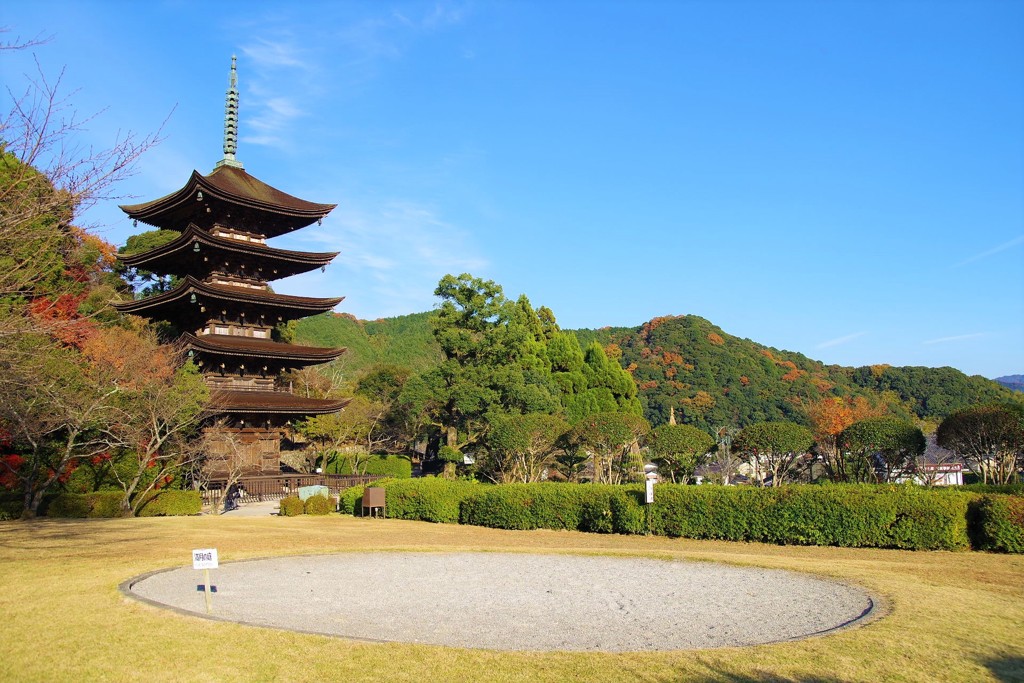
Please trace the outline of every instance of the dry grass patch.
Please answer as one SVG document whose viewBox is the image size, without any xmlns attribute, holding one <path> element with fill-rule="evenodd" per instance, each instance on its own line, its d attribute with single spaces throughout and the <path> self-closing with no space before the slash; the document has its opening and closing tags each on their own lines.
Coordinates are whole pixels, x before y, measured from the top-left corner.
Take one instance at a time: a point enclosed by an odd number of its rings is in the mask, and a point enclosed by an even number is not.
<svg viewBox="0 0 1024 683">
<path fill-rule="evenodd" d="M 295 680 L 326 676 L 338 680 L 445 681 L 681 680 L 730 681 L 1024 681 L 1024 557 L 978 553 L 918 552 L 777 546 L 549 531 L 513 532 L 473 527 L 331 516 L 284 518 L 160 518 L 117 520 L 42 520 L 30 523 L 0 523 L 0 602 L 4 617 L 0 680 L 246 680 Z M 711 561 L 810 572 L 860 584 L 888 601 L 889 616 L 862 627 L 821 638 L 750 648 L 619 654 L 583 653 L 510 653 L 400 644 L 373 644 L 202 620 L 150 607 L 121 596 L 118 584 L 146 571 L 189 564 L 191 548 L 217 547 L 222 561 L 279 555 L 375 550 L 545 552 L 593 553 Z"/>
</svg>

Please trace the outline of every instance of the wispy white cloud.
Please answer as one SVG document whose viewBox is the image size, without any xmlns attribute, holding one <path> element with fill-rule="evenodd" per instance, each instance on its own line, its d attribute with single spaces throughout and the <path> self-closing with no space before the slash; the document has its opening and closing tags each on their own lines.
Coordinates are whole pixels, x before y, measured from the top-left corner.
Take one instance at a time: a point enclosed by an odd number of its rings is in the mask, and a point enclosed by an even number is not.
<svg viewBox="0 0 1024 683">
<path fill-rule="evenodd" d="M 447 273 L 481 272 L 489 263 L 479 252 L 470 235 L 458 227 L 442 219 L 433 209 L 413 202 L 396 200 L 374 207 L 341 205 L 327 218 L 322 226 L 311 226 L 289 237 L 293 249 L 341 252 L 326 275 L 327 279 L 315 288 L 326 291 L 333 287 L 348 297 L 341 308 L 362 317 L 374 318 L 427 310 L 435 304 L 432 293 L 441 277 Z M 288 248 L 282 238 L 281 247 Z"/>
<path fill-rule="evenodd" d="M 239 134 L 241 143 L 273 147 L 284 150 L 289 149 L 295 134 L 298 120 L 308 115 L 309 110 L 299 104 L 310 104 L 311 83 L 315 80 L 317 68 L 316 59 L 286 28 L 278 24 L 271 30 L 275 38 L 257 37 L 241 48 L 242 57 L 239 66 L 241 120 Z"/>
<path fill-rule="evenodd" d="M 271 40 L 257 37 L 251 44 L 242 47 L 241 52 L 258 67 L 269 68 L 290 68 L 309 69 L 310 65 L 300 54 L 300 49 L 290 41 L 282 40 Z"/>
<path fill-rule="evenodd" d="M 976 262 L 1020 245 L 1024 244 L 1024 235 L 1021 235 L 1000 245 L 970 257 L 954 265 L 954 267 L 961 267 Z"/>
<path fill-rule="evenodd" d="M 418 16 L 411 16 L 396 10 L 392 12 L 392 16 L 402 24 L 414 29 L 428 31 L 462 22 L 466 14 L 466 8 L 460 4 L 437 2 L 424 13 Z"/>
<path fill-rule="evenodd" d="M 988 333 L 980 332 L 978 333 L 974 333 L 943 337 L 925 341 L 922 343 L 927 345 L 974 339 L 987 336 Z"/>
<path fill-rule="evenodd" d="M 815 348 L 821 349 L 839 346 L 861 337 L 868 333 L 864 331 L 859 332 L 832 339 L 818 344 Z"/>
</svg>

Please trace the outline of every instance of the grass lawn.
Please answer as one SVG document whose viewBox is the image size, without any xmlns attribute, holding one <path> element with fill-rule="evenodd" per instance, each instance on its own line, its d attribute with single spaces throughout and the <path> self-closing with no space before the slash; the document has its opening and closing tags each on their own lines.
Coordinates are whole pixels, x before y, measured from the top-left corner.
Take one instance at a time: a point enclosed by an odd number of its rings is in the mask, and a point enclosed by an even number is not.
<svg viewBox="0 0 1024 683">
<path fill-rule="evenodd" d="M 775 546 L 545 531 L 513 532 L 461 526 L 332 516 L 283 518 L 160 518 L 117 520 L 48 520 L 0 523 L 0 681 L 244 680 L 439 681 L 631 680 L 656 681 L 1024 681 L 1024 556 L 939 552 L 917 552 Z M 364 550 L 569 552 L 693 559 L 805 571 L 858 583 L 886 602 L 887 615 L 863 627 L 809 640 L 759 647 L 653 653 L 508 653 L 398 644 L 374 644 L 216 622 L 171 613 L 127 599 L 118 592 L 120 582 L 149 570 L 190 565 L 192 548 L 218 547 L 221 562 L 254 557 Z M 395 586 L 394 590 L 415 590 L 415 586 Z"/>
</svg>

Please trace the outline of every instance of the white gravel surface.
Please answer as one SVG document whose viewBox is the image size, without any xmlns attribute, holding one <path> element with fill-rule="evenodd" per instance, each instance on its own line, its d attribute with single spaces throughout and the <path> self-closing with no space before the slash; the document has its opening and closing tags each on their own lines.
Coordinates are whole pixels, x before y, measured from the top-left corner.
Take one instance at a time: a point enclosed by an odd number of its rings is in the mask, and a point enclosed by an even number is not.
<svg viewBox="0 0 1024 683">
<path fill-rule="evenodd" d="M 210 573 L 218 591 L 213 595 L 213 618 L 350 638 L 501 650 L 644 651 L 752 645 L 806 637 L 850 625 L 868 615 L 875 606 L 870 596 L 860 588 L 804 574 L 775 570 L 678 561 L 594 556 L 497 553 L 425 553 L 377 552 L 278 558 L 222 564 Z M 159 572 L 127 583 L 124 588 L 131 596 L 205 617 L 202 573 L 190 567 Z"/>
</svg>

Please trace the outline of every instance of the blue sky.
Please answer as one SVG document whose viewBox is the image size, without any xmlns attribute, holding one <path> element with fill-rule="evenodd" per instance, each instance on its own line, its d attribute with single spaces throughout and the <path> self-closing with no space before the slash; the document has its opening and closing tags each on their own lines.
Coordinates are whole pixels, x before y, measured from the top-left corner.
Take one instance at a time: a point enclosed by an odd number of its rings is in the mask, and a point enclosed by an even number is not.
<svg viewBox="0 0 1024 683">
<path fill-rule="evenodd" d="M 153 132 L 163 124 L 163 139 L 119 190 L 141 202 L 180 188 L 194 167 L 206 174 L 220 158 L 224 99 L 231 54 L 237 54 L 241 100 L 239 157 L 248 172 L 284 191 L 338 207 L 323 224 L 274 242 L 284 248 L 342 251 L 329 269 L 278 283 L 277 291 L 315 296 L 346 295 L 339 309 L 369 319 L 429 310 L 441 275 L 468 271 L 551 308 L 563 327 L 633 326 L 660 315 L 698 314 L 736 335 L 832 363 L 949 366 L 986 377 L 1024 372 L 1024 2 L 349 2 L 37 2 L 7 6 L 1 19 L 8 39 L 50 36 L 43 47 L 0 54 L 2 81 L 18 91 L 36 59 L 50 77 L 66 67 L 63 84 L 80 113 L 100 112 L 79 135 L 82 143 L 108 147 L 118 131 Z M 136 231 L 111 202 L 86 216 L 114 244 Z"/>
</svg>

